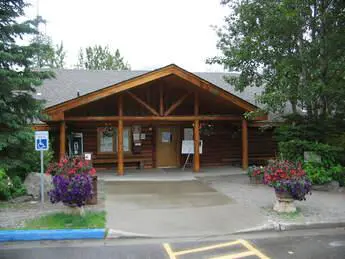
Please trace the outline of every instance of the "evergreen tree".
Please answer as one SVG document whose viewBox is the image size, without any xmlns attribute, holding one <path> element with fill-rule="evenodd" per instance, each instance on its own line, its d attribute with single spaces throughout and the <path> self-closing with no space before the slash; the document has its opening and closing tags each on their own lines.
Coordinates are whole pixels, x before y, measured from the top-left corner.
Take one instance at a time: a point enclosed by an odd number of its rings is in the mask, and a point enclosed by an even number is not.
<svg viewBox="0 0 345 259">
<path fill-rule="evenodd" d="M 108 46 L 103 47 L 100 45 L 96 45 L 92 47 L 90 46 L 84 49 L 80 49 L 78 57 L 78 62 L 77 67 L 79 68 L 91 70 L 130 70 L 130 67 L 128 63 L 124 61 L 124 58 L 120 56 L 120 52 L 117 48 L 113 53 Z"/>
<path fill-rule="evenodd" d="M 43 48 L 47 46 L 32 43 L 28 44 L 19 44 L 18 40 L 28 37 L 37 35 L 37 32 L 34 21 L 18 22 L 19 18 L 24 17 L 24 8 L 28 5 L 22 0 L 1 0 L 0 3 L 0 100 L 0 166 L 6 169 L 11 174 L 16 174 L 25 173 L 29 166 L 24 162 L 23 157 L 27 156 L 27 152 L 34 149 L 32 142 L 33 136 L 30 124 L 39 119 L 42 103 L 35 98 L 35 87 L 41 84 L 42 80 L 52 76 L 52 73 L 48 71 L 42 72 L 32 69 L 35 54 L 38 47 Z"/>
</svg>

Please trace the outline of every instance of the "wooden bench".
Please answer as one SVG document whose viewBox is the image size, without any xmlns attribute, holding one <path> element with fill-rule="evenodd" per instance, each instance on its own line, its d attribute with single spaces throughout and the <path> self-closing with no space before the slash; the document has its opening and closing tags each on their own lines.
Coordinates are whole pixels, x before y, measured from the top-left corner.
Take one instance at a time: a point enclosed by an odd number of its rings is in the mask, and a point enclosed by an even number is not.
<svg viewBox="0 0 345 259">
<path fill-rule="evenodd" d="M 150 161 L 150 159 L 138 157 L 139 158 L 133 157 L 131 158 L 124 158 L 124 163 L 129 162 L 138 163 L 138 167 L 139 169 L 143 169 L 146 161 Z M 96 158 L 93 160 L 93 164 L 113 164 L 117 163 L 118 159 L 114 158 Z"/>
<path fill-rule="evenodd" d="M 275 157 L 269 155 L 265 156 L 266 155 L 258 156 L 253 155 L 248 157 L 248 161 L 253 163 L 256 162 L 260 162 L 264 161 L 266 162 L 271 159 L 275 159 Z M 237 162 L 241 163 L 242 162 L 242 158 L 224 158 L 223 157 L 222 162 Z"/>
</svg>

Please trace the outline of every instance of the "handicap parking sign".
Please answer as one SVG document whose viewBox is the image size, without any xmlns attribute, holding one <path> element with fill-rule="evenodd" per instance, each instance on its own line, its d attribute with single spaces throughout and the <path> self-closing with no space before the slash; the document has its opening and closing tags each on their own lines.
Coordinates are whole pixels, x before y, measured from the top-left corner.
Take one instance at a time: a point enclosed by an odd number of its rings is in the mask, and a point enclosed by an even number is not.
<svg viewBox="0 0 345 259">
<path fill-rule="evenodd" d="M 49 149 L 49 135 L 48 131 L 35 131 L 35 150 L 38 151 L 45 151 Z"/>
</svg>

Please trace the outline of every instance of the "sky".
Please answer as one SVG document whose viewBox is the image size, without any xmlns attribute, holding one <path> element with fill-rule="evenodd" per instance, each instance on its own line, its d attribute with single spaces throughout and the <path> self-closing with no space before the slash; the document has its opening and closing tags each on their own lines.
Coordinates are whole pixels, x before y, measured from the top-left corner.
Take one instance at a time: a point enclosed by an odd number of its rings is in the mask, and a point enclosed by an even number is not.
<svg viewBox="0 0 345 259">
<path fill-rule="evenodd" d="M 46 27 L 41 29 L 51 36 L 54 43 L 62 41 L 67 52 L 66 68 L 74 68 L 76 63 L 79 49 L 95 44 L 108 45 L 113 49 L 119 48 L 121 54 L 130 65 L 132 70 L 150 70 L 173 63 L 193 72 L 223 72 L 222 66 L 204 64 L 206 59 L 220 54 L 216 47 L 217 35 L 211 26 L 215 25 L 219 26 L 223 25 L 224 16 L 230 11 L 225 7 L 220 5 L 220 0 L 80 0 L 30 0 L 31 6 L 26 11 L 27 18 L 34 18 L 37 14 L 37 3 L 39 15 L 48 21 Z"/>
</svg>

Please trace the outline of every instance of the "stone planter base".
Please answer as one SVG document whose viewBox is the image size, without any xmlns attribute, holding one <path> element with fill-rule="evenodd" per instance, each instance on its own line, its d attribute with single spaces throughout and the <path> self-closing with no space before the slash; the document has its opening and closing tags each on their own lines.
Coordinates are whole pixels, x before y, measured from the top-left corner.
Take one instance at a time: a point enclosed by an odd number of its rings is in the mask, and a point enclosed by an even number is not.
<svg viewBox="0 0 345 259">
<path fill-rule="evenodd" d="M 296 207 L 294 203 L 294 200 L 289 193 L 280 193 L 276 192 L 276 196 L 277 200 L 275 204 L 274 205 L 273 210 L 279 213 L 291 213 L 296 212 Z"/>
<path fill-rule="evenodd" d="M 294 202 L 294 200 L 283 201 L 278 199 L 274 205 L 273 210 L 279 213 L 291 213 L 296 212 L 296 208 Z"/>
<path fill-rule="evenodd" d="M 93 176 L 92 179 L 92 189 L 93 193 L 92 198 L 87 200 L 86 203 L 88 205 L 96 205 L 98 200 L 97 185 L 97 176 Z"/>
<path fill-rule="evenodd" d="M 67 206 L 66 204 L 66 212 L 67 214 L 76 215 L 83 216 L 85 215 L 85 211 L 83 205 L 82 207 L 72 206 Z"/>
</svg>

